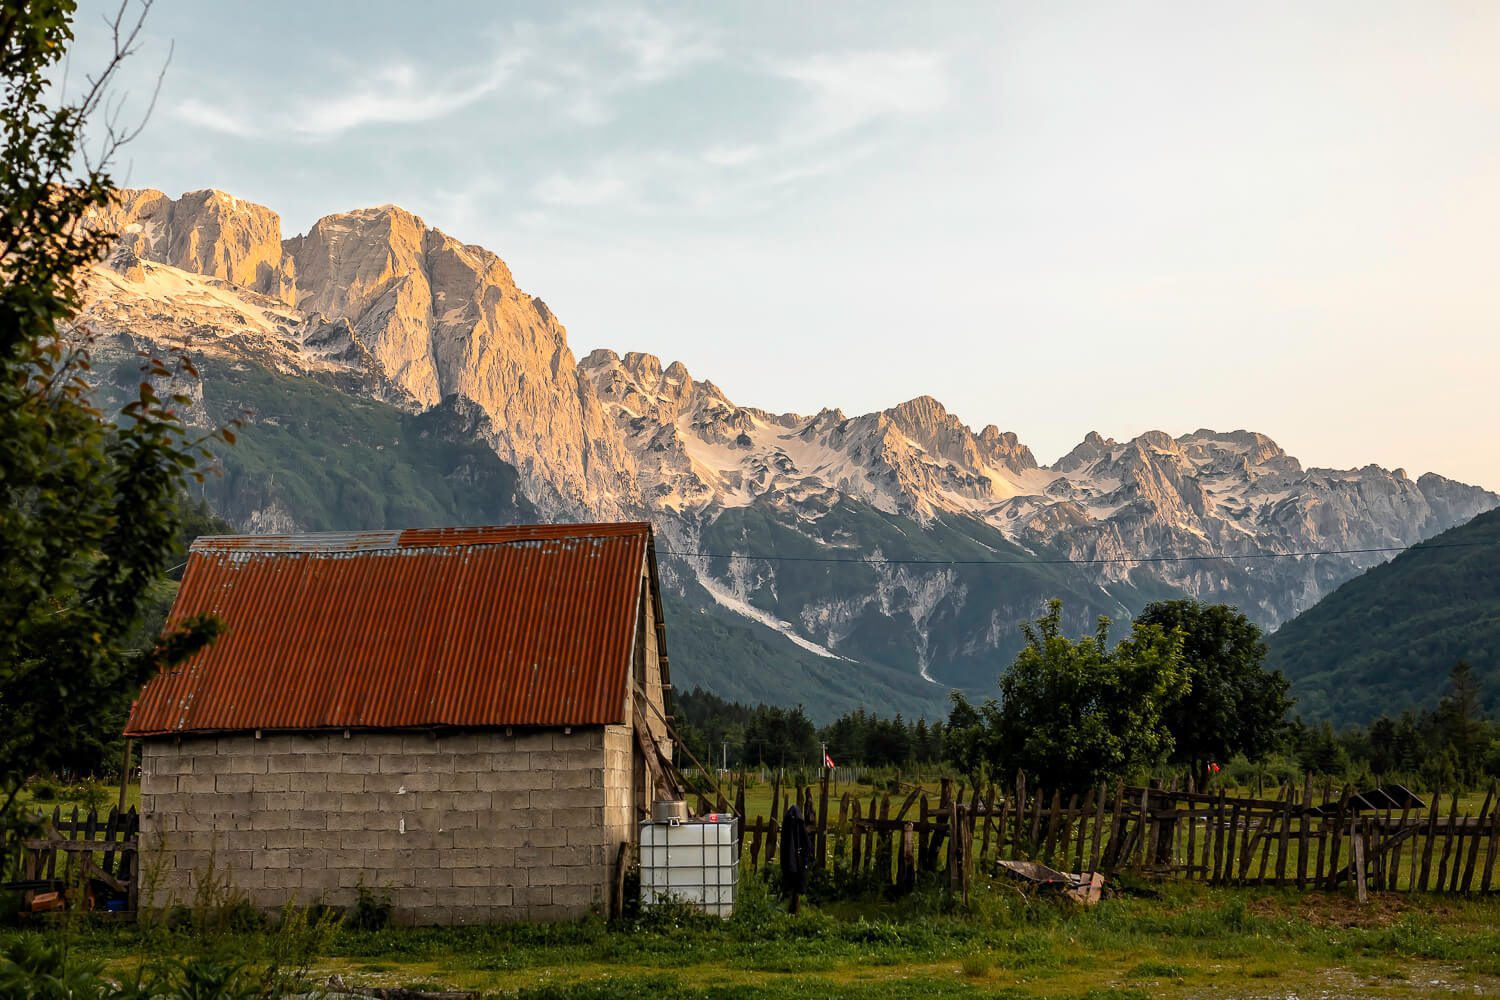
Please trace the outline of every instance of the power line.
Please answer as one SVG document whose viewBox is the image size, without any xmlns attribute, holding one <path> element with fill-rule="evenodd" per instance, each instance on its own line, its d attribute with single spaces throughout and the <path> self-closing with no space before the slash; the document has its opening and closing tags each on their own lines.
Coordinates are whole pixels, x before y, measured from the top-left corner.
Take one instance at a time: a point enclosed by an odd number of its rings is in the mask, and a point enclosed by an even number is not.
<svg viewBox="0 0 1500 1000">
<path fill-rule="evenodd" d="M 1090 558 L 1046 557 L 1005 559 L 920 559 L 873 556 L 805 556 L 727 552 L 659 550 L 660 555 L 688 558 L 736 559 L 775 562 L 900 565 L 953 566 L 1099 565 L 1103 564 L 1259 560 L 1345 555 L 1397 553 L 1418 549 L 1469 548 L 1496 546 L 1494 541 L 1481 542 L 1419 543 L 1413 546 L 1378 546 L 1342 549 L 1303 550 L 1288 552 L 1269 552 L 1127 556 Z"/>
</svg>

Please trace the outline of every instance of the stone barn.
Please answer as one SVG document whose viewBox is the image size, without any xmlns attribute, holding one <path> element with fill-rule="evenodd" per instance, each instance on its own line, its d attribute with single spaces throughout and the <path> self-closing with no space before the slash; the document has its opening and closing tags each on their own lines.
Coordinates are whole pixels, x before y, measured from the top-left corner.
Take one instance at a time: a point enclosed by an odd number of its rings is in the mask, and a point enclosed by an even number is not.
<svg viewBox="0 0 1500 1000">
<path fill-rule="evenodd" d="M 195 888 L 211 871 L 265 910 L 288 902 L 350 905 L 361 885 L 388 895 L 398 922 L 425 924 L 574 918 L 612 905 L 621 845 L 632 843 L 654 800 L 675 790 L 665 695 L 670 686 L 653 535 L 648 523 L 626 523 L 199 538 L 192 546 L 171 622 L 208 612 L 226 626 L 217 644 L 150 681 L 133 707 L 125 734 L 141 742 L 143 870 L 157 869 L 150 905 L 190 902 Z"/>
</svg>

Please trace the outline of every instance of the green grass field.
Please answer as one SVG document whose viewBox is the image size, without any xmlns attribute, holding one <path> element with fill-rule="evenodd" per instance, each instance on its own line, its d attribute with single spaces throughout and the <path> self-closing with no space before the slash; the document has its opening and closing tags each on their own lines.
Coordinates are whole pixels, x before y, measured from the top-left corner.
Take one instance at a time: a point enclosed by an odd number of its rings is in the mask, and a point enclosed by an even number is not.
<svg viewBox="0 0 1500 1000">
<path fill-rule="evenodd" d="M 559 925 L 338 932 L 317 948 L 309 979 L 325 983 L 330 976 L 369 986 L 475 989 L 489 996 L 526 998 L 745 997 L 1065 997 L 1114 996 L 1217 997 L 1494 995 L 1500 992 L 1500 898 L 1380 897 L 1362 907 L 1345 895 L 1210 889 L 1182 884 L 1143 886 L 1089 908 L 1027 897 L 1007 882 L 979 884 L 969 910 L 954 909 L 935 888 L 898 901 L 833 902 L 790 916 L 759 886 L 748 887 L 740 913 L 727 922 L 675 913 L 611 925 L 595 920 Z M 200 934 L 186 931 L 143 936 L 131 928 L 50 928 L 84 956 L 105 960 L 113 974 L 126 975 L 145 955 L 207 953 L 220 960 L 262 962 L 277 946 L 271 932 Z M 18 931 L 0 931 L 1 948 Z"/>
</svg>

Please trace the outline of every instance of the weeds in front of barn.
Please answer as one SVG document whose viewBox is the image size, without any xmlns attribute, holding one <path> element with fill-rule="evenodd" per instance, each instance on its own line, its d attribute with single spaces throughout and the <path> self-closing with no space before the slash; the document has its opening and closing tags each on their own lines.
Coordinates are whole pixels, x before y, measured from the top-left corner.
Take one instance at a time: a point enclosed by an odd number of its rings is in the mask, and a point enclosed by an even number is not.
<svg viewBox="0 0 1500 1000">
<path fill-rule="evenodd" d="M 793 918 L 763 879 L 746 878 L 736 915 L 725 921 L 675 906 L 631 914 L 622 920 L 476 927 L 353 929 L 352 913 L 340 924 L 317 909 L 291 910 L 268 922 L 228 897 L 200 899 L 173 918 L 136 927 L 100 927 L 77 921 L 45 932 L 55 939 L 66 934 L 70 955 L 103 964 L 118 979 L 133 976 L 144 964 L 200 962 L 257 977 L 272 969 L 287 983 L 319 984 L 336 974 L 346 983 L 385 987 L 440 986 L 519 998 L 900 996 L 949 997 L 984 995 L 1059 997 L 1117 996 L 1284 995 L 1314 987 L 1363 996 L 1411 996 L 1451 990 L 1490 993 L 1500 990 L 1500 898 L 1380 897 L 1365 907 L 1340 894 L 1253 889 L 1213 889 L 1183 884 L 1123 885 L 1117 895 L 1089 908 L 1025 893 L 1009 883 L 981 881 L 967 909 L 937 886 L 924 886 L 896 902 L 868 894 L 814 902 Z M 18 932 L 0 930 L 0 947 L 10 947 Z"/>
</svg>

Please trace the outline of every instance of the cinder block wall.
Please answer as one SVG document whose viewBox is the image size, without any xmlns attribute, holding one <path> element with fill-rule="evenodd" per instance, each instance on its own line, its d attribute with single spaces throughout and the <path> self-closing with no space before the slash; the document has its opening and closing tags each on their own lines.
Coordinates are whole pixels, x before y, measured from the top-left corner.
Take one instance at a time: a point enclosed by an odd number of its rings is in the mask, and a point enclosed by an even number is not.
<svg viewBox="0 0 1500 1000">
<path fill-rule="evenodd" d="M 289 900 L 350 906 L 360 883 L 389 894 L 398 923 L 443 924 L 575 918 L 607 904 L 614 850 L 620 839 L 635 839 L 620 822 L 620 806 L 631 794 L 612 785 L 629 779 L 629 746 L 619 735 L 595 728 L 516 733 L 290 735 L 160 738 L 144 741 L 142 766 L 143 904 L 155 873 L 154 906 L 192 901 L 195 887 L 212 865 L 259 908 L 276 910 Z"/>
</svg>

